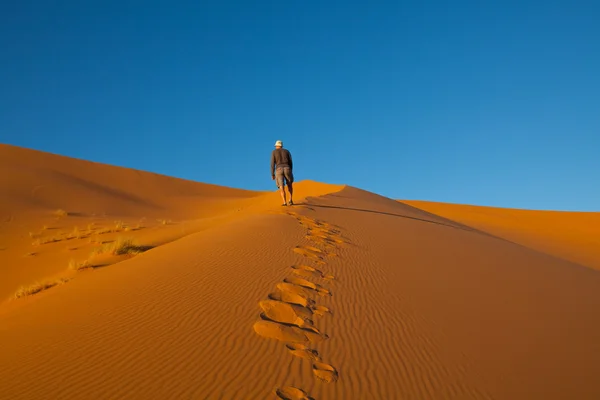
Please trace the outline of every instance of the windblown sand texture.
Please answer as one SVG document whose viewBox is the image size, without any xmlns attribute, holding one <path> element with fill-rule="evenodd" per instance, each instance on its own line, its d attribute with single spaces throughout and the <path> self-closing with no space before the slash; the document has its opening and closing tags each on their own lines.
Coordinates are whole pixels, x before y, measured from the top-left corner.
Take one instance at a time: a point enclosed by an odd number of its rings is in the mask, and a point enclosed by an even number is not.
<svg viewBox="0 0 600 400">
<path fill-rule="evenodd" d="M 470 212 L 412 202 L 416 207 L 355 188 L 304 181 L 296 184 L 295 207 L 281 207 L 277 192 L 254 192 L 199 183 L 7 146 L 0 146 L 0 294 L 0 399 L 532 399 L 599 399 L 600 395 L 600 277 L 594 250 L 596 228 L 574 214 L 553 214 L 531 211 L 525 219 L 496 208 L 492 217 L 470 218 Z M 89 255 L 96 249 L 115 244 L 124 234 L 134 239 L 133 253 Z M 46 279 L 65 279 L 61 283 L 20 298 L 12 298 L 18 287 Z M 531 229 L 534 219 L 539 226 L 571 227 L 567 235 Z M 70 259 L 94 265 L 77 270 L 67 268 Z M 56 242 L 32 243 L 41 238 L 58 238 Z M 589 212 L 590 222 L 599 216 Z"/>
</svg>

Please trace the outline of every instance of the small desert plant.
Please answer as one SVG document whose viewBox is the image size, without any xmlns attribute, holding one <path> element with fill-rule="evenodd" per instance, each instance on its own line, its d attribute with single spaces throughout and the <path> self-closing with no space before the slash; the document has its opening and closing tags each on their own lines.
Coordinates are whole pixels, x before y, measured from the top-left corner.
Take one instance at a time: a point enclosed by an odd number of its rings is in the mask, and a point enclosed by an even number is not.
<svg viewBox="0 0 600 400">
<path fill-rule="evenodd" d="M 133 240 L 129 238 L 118 238 L 114 241 L 106 244 L 95 250 L 93 254 L 106 254 L 119 255 L 132 254 L 130 255 L 138 254 L 148 249 L 148 246 L 143 246 L 135 245 Z"/>
<path fill-rule="evenodd" d="M 69 263 L 69 268 L 70 270 L 79 271 L 84 269 L 91 268 L 91 267 L 90 261 L 86 260 L 82 262 L 78 262 L 72 259 Z"/>
<path fill-rule="evenodd" d="M 98 231 L 97 230 L 97 234 L 104 234 L 113 232 L 113 230 L 109 228 L 105 228 L 103 229 L 102 229 Z"/>
<path fill-rule="evenodd" d="M 80 232 L 78 227 L 76 226 L 75 226 L 72 232 L 67 234 L 66 236 L 66 240 L 67 239 L 81 238 L 82 233 Z"/>
<path fill-rule="evenodd" d="M 117 230 L 117 231 L 122 229 L 125 228 L 126 225 L 125 224 L 123 221 L 115 221 L 115 230 Z"/>
<path fill-rule="evenodd" d="M 43 230 L 47 230 L 50 228 L 46 225 L 44 225 L 42 229 Z"/>
<path fill-rule="evenodd" d="M 54 236 L 56 237 L 42 238 L 38 239 L 33 242 L 32 241 L 32 245 L 37 246 L 50 243 L 58 242 L 64 239 L 59 236 Z"/>
<path fill-rule="evenodd" d="M 33 232 L 29 232 L 29 237 L 32 238 L 36 238 L 40 237 L 40 234 Z"/>
<path fill-rule="evenodd" d="M 41 282 L 37 282 L 31 285 L 27 286 L 22 286 L 15 292 L 14 297 L 16 299 L 27 296 L 33 295 L 42 291 L 64 283 L 68 282 L 68 279 L 64 278 L 60 278 L 53 280 L 46 280 Z"/>
<path fill-rule="evenodd" d="M 64 210 L 60 209 L 57 210 L 53 212 L 54 216 L 57 216 L 55 217 L 60 218 L 68 216 L 68 212 Z"/>
<path fill-rule="evenodd" d="M 37 255 L 37 253 L 35 252 L 31 252 L 29 253 L 28 253 L 24 256 L 27 257 L 32 257 Z"/>
</svg>

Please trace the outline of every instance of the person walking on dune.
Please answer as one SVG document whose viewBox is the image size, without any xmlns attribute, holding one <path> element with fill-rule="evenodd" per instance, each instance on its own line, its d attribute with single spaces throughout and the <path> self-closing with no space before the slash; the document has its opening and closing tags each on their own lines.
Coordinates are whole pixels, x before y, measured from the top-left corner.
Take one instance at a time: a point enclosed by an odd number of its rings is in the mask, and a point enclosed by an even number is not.
<svg viewBox="0 0 600 400">
<path fill-rule="evenodd" d="M 275 148 L 272 152 L 271 159 L 271 170 L 272 180 L 275 180 L 280 192 L 283 202 L 282 206 L 293 205 L 293 183 L 294 179 L 292 169 L 293 171 L 293 163 L 291 154 L 288 150 L 283 148 L 283 144 L 281 140 L 275 142 Z M 285 187 L 287 183 L 289 194 L 289 203 L 286 203 L 286 196 Z"/>
</svg>

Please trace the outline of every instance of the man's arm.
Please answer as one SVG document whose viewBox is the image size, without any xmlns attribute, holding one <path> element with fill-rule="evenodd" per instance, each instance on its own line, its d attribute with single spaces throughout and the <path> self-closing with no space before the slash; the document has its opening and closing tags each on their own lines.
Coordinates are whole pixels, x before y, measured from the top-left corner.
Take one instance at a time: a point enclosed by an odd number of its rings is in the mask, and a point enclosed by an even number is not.
<svg viewBox="0 0 600 400">
<path fill-rule="evenodd" d="M 291 152 L 290 153 L 288 149 L 289 159 L 289 163 L 290 169 L 293 169 L 293 164 Z"/>
<path fill-rule="evenodd" d="M 274 177 L 275 175 L 275 158 L 274 153 L 273 151 L 271 155 L 270 168 L 271 176 Z"/>
</svg>

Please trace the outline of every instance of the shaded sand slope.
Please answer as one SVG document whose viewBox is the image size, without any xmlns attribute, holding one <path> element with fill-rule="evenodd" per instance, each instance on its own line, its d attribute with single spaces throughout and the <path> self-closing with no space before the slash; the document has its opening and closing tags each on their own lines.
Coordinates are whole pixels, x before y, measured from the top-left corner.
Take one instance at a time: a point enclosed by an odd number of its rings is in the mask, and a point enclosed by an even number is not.
<svg viewBox="0 0 600 400">
<path fill-rule="evenodd" d="M 337 333 L 338 340 L 353 351 L 338 355 L 336 362 L 346 368 L 345 377 L 365 386 L 356 393 L 366 393 L 368 385 L 376 398 L 486 398 L 521 399 L 542 398 L 597 398 L 600 394 L 597 377 L 600 372 L 600 320 L 596 317 L 600 306 L 600 275 L 595 271 L 480 233 L 406 205 L 396 203 L 372 194 L 349 188 L 339 193 L 312 200 L 312 208 L 329 222 L 347 227 L 347 234 L 361 248 L 345 255 L 339 286 L 350 287 L 350 303 L 340 302 L 336 308 L 338 315 L 347 307 L 347 327 Z M 346 294 L 340 288 L 337 300 Z M 367 370 L 371 380 L 363 379 Z"/>
<path fill-rule="evenodd" d="M 269 207 L 266 198 L 239 216 L 111 267 L 97 270 L 65 285 L 13 304 L 0 313 L 0 399 L 62 398 L 128 398 L 259 399 L 292 397 L 303 392 L 315 399 L 566 399 L 597 399 L 600 395 L 600 323 L 596 315 L 600 307 L 600 276 L 596 271 L 514 244 L 386 198 L 350 187 L 338 192 L 305 200 L 305 204 L 292 208 Z"/>
<path fill-rule="evenodd" d="M 0 277 L 0 302 L 13 294 L 19 286 L 31 284 L 35 281 L 54 276 L 67 268 L 69 260 L 84 260 L 100 245 L 124 235 L 141 241 L 146 245 L 155 245 L 181 236 L 198 225 L 187 221 L 223 216 L 251 204 L 264 193 L 229 188 L 178 179 L 152 173 L 106 165 L 8 145 L 0 145 Z M 62 210 L 69 215 L 55 215 L 56 210 Z"/>
<path fill-rule="evenodd" d="M 256 192 L 230 188 L 184 180 L 148 172 L 113 166 L 12 146 L 0 144 L 0 219 L 6 220 L 22 213 L 31 214 L 36 211 L 45 212 L 61 209 L 77 214 L 106 214 L 115 216 L 130 215 L 153 217 L 162 217 L 167 211 L 171 218 L 210 215 L 214 210 L 203 211 L 198 205 L 198 199 L 215 200 L 256 196 Z"/>
<path fill-rule="evenodd" d="M 418 201 L 401 201 L 404 203 L 418 208 L 453 220 L 489 233 L 591 268 L 600 270 L 600 212 L 578 212 L 542 211 L 500 208 Z"/>
</svg>

